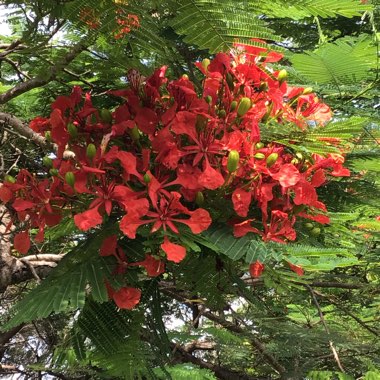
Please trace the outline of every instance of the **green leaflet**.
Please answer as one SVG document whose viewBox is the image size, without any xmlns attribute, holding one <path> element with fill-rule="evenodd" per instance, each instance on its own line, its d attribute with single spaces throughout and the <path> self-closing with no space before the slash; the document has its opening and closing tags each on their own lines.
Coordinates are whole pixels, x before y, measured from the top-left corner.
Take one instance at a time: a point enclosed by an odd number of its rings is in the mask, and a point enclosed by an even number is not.
<svg viewBox="0 0 380 380">
<path fill-rule="evenodd" d="M 207 49 L 212 53 L 228 50 L 235 42 L 239 42 L 251 45 L 258 44 L 253 42 L 251 38 L 257 38 L 267 40 L 276 40 L 278 39 L 260 18 L 254 12 L 256 8 L 247 1 L 239 2 L 228 0 L 219 1 L 215 0 L 184 0 L 177 2 L 179 8 L 176 16 L 170 24 L 178 34 L 187 36 L 184 39 L 186 43 L 198 45 L 200 49 Z"/>
<path fill-rule="evenodd" d="M 333 1 L 329 0 L 298 0 L 278 1 L 279 0 L 271 2 L 272 4 L 265 2 L 260 6 L 269 17 L 288 18 L 297 20 L 312 16 L 316 16 L 324 18 L 329 17 L 343 16 L 346 17 L 360 16 L 361 13 L 367 10 L 371 10 L 373 6 L 361 4 L 358 0 L 337 0 Z"/>
<path fill-rule="evenodd" d="M 364 79 L 371 79 L 370 70 L 376 68 L 377 57 L 376 48 L 373 44 L 371 39 L 366 36 L 362 36 L 358 38 L 348 37 L 339 39 L 333 43 L 326 43 L 313 52 L 308 52 L 305 54 L 295 54 L 290 58 L 296 70 L 308 79 L 316 83 L 323 84 L 329 83 L 339 88 L 340 84 L 355 83 Z"/>
</svg>

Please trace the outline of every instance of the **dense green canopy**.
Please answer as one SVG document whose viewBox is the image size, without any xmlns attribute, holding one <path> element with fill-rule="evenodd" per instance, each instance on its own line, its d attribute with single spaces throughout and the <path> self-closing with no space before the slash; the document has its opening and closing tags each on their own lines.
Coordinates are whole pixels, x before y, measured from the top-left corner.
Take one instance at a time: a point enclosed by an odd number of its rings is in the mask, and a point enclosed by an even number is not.
<svg viewBox="0 0 380 380">
<path fill-rule="evenodd" d="M 320 226 L 297 222 L 298 241 L 284 245 L 265 243 L 252 235 L 237 240 L 219 223 L 196 239 L 187 235 L 182 238 L 194 253 L 179 264 L 169 263 L 166 274 L 142 280 L 143 298 L 134 310 L 119 310 L 108 298 L 103 279 L 112 277 L 113 267 L 107 257 L 100 257 L 97 251 L 108 231 L 80 232 L 70 218 L 47 230 L 44 243 L 33 246 L 26 257 L 12 249 L 10 236 L 18 231 L 5 229 L 9 222 L 4 205 L 0 204 L 0 322 L 0 378 L 17 373 L 20 379 L 292 379 L 380 379 L 380 282 L 379 219 L 380 179 L 379 175 L 380 109 L 380 2 L 349 0 L 241 0 L 126 1 L 122 0 L 47 0 L 13 1 L 5 0 L 0 7 L 4 32 L 0 28 L 0 182 L 26 168 L 38 176 L 47 171 L 41 158 L 53 152 L 51 143 L 28 128 L 28 122 L 38 116 L 50 117 L 50 104 L 60 95 L 68 95 L 77 84 L 90 93 L 95 107 L 113 109 L 120 103 L 106 94 L 110 90 L 126 88 L 128 70 L 136 69 L 147 77 L 161 65 L 168 65 L 167 77 L 174 79 L 186 74 L 200 91 L 203 76 L 194 64 L 221 51 L 228 52 L 235 42 L 261 47 L 264 39 L 272 50 L 283 53 L 285 58 L 273 64 L 274 70 L 287 69 L 289 85 L 312 88 L 334 111 L 333 121 L 326 126 L 322 137 L 338 139 L 349 151 L 344 160 L 352 175 L 337 179 L 318 189 L 319 198 L 327 205 L 331 223 Z M 320 131 L 297 135 L 300 155 L 335 153 L 334 146 L 319 145 Z M 140 257 L 147 243 L 141 238 L 123 243 L 133 257 Z M 292 129 L 266 130 L 268 140 L 284 142 Z M 266 268 L 260 278 L 250 278 L 248 268 L 256 260 L 264 261 Z M 305 273 L 301 278 L 283 263 L 288 262 L 304 267 Z"/>
</svg>

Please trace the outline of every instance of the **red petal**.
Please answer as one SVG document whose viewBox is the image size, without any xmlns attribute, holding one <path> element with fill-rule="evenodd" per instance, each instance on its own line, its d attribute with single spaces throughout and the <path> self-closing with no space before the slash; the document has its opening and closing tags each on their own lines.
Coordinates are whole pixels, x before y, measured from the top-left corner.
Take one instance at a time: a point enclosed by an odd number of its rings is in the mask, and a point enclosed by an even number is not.
<svg viewBox="0 0 380 380">
<path fill-rule="evenodd" d="M 211 166 L 207 161 L 206 164 L 205 169 L 199 177 L 198 181 L 199 185 L 211 190 L 214 190 L 218 188 L 224 184 L 224 179 L 220 172 L 219 172 L 213 168 Z"/>
<path fill-rule="evenodd" d="M 132 309 L 139 303 L 141 296 L 141 290 L 135 288 L 129 287 L 123 287 L 117 291 L 113 292 L 112 297 L 117 306 L 122 309 Z"/>
<path fill-rule="evenodd" d="M 170 242 L 166 236 L 165 235 L 164 241 L 161 245 L 162 250 L 166 253 L 168 261 L 174 261 L 172 262 L 178 263 L 183 260 L 186 255 L 186 250 L 183 246 L 175 244 Z"/>
<path fill-rule="evenodd" d="M 13 193 L 12 192 L 8 187 L 4 186 L 3 185 L 0 189 L 0 200 L 5 203 L 9 202 L 13 197 Z"/>
<path fill-rule="evenodd" d="M 236 188 L 238 189 L 235 189 L 232 195 L 232 199 L 233 205 L 235 211 L 239 216 L 246 217 L 248 213 L 250 204 L 251 202 L 251 193 L 244 190 L 240 188 Z"/>
<path fill-rule="evenodd" d="M 309 205 L 313 205 L 317 200 L 317 194 L 315 188 L 309 183 L 305 181 L 300 181 L 294 188 L 295 194 L 294 203 L 297 205 L 304 204 Z"/>
<path fill-rule="evenodd" d="M 141 220 L 140 218 L 140 214 L 136 211 L 134 210 L 130 210 L 121 220 L 119 226 L 120 230 L 127 236 L 132 239 L 135 239 L 138 227 L 146 223 L 146 222 Z"/>
<path fill-rule="evenodd" d="M 116 251 L 117 243 L 117 235 L 112 235 L 108 237 L 102 242 L 102 244 L 100 248 L 100 255 L 103 256 L 107 256 L 114 255 Z"/>
<path fill-rule="evenodd" d="M 26 254 L 29 251 L 31 243 L 30 240 L 29 233 L 28 231 L 24 231 L 15 235 L 14 240 L 14 247 L 18 252 L 22 254 Z"/>
<path fill-rule="evenodd" d="M 156 127 L 158 123 L 158 117 L 156 113 L 152 110 L 149 108 L 144 107 L 144 108 L 139 109 L 139 110 L 134 120 L 138 126 L 139 129 L 143 132 L 151 135 L 155 133 Z"/>
<path fill-rule="evenodd" d="M 81 213 L 74 216 L 74 221 L 76 225 L 80 230 L 85 231 L 86 231 L 102 223 L 103 222 L 103 218 L 102 217 L 99 213 L 97 208 L 93 208 Z"/>
<path fill-rule="evenodd" d="M 202 232 L 208 229 L 208 228 L 212 222 L 209 212 L 204 209 L 200 208 L 192 212 L 191 216 L 189 220 L 183 220 L 182 222 L 189 226 L 191 230 L 194 234 L 197 234 Z"/>
<path fill-rule="evenodd" d="M 264 263 L 263 265 L 260 261 L 256 261 L 255 263 L 250 264 L 250 268 L 249 268 L 251 276 L 255 278 L 256 278 L 260 277 L 264 269 Z"/>
<path fill-rule="evenodd" d="M 13 208 L 17 211 L 24 211 L 31 208 L 35 206 L 35 205 L 33 202 L 21 199 L 22 198 L 17 198 L 12 205 Z"/>
<path fill-rule="evenodd" d="M 314 187 L 318 187 L 325 183 L 326 181 L 326 177 L 325 177 L 323 169 L 318 169 L 314 174 L 311 180 L 311 185 Z"/>
<path fill-rule="evenodd" d="M 146 269 L 148 276 L 152 277 L 156 277 L 165 272 L 165 263 L 160 260 L 156 259 L 152 256 L 150 255 L 146 255 L 145 260 L 139 263 L 136 263 L 142 266 Z"/>
<path fill-rule="evenodd" d="M 304 270 L 300 266 L 292 264 L 293 263 L 288 262 L 288 264 L 291 270 L 297 274 L 299 276 L 303 276 L 304 274 Z"/>
<path fill-rule="evenodd" d="M 273 178 L 279 181 L 281 186 L 284 187 L 288 187 L 293 186 L 298 183 L 299 179 L 300 181 L 301 176 L 297 168 L 292 164 L 286 164 L 281 167 L 281 168 L 278 173 L 272 174 L 272 178 Z"/>
<path fill-rule="evenodd" d="M 120 153 L 119 151 L 117 156 L 124 170 L 127 174 L 131 174 L 136 176 L 141 179 L 141 175 L 137 172 L 136 167 L 136 158 L 133 154 L 129 152 L 121 151 Z"/>
</svg>

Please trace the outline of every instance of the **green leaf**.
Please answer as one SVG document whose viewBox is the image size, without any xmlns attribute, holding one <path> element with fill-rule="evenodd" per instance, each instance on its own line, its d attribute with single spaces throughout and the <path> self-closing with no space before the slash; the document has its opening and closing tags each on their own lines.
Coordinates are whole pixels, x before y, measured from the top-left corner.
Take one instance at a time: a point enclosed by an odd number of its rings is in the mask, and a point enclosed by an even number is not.
<svg viewBox="0 0 380 380">
<path fill-rule="evenodd" d="M 296 70 L 308 79 L 319 84 L 331 84 L 339 88 L 340 85 L 350 83 L 357 83 L 362 80 L 369 80 L 371 77 L 370 70 L 376 68 L 377 60 L 376 46 L 374 46 L 371 39 L 366 36 L 362 36 L 358 38 L 346 37 L 337 40 L 333 43 L 328 43 L 323 45 L 313 52 L 309 52 L 302 54 L 295 54 L 290 58 Z"/>
<path fill-rule="evenodd" d="M 258 15 L 254 13 L 255 9 L 255 5 L 246 1 L 238 2 L 231 0 L 182 0 L 177 2 L 179 6 L 176 17 L 170 24 L 178 34 L 187 36 L 183 39 L 188 43 L 197 45 L 200 49 L 208 49 L 212 54 L 221 51 L 226 51 L 231 48 L 234 42 L 244 43 L 250 45 L 261 45 L 251 39 L 256 38 L 266 40 L 277 40 L 277 38 Z"/>
</svg>

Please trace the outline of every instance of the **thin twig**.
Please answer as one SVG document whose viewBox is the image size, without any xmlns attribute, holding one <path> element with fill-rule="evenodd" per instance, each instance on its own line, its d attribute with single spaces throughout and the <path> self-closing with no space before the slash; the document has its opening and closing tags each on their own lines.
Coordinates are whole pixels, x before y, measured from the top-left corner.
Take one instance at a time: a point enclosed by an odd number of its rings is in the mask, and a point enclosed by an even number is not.
<svg viewBox="0 0 380 380">
<path fill-rule="evenodd" d="M 312 297 L 314 303 L 317 309 L 323 326 L 328 336 L 329 334 L 330 336 L 330 332 L 328 327 L 324 318 L 324 316 L 318 301 L 314 292 L 312 288 L 307 284 L 305 284 L 305 286 L 309 291 Z M 342 365 L 338 354 L 331 339 L 329 339 L 329 345 L 332 352 L 335 360 L 341 372 L 345 373 L 345 371 Z"/>
</svg>

